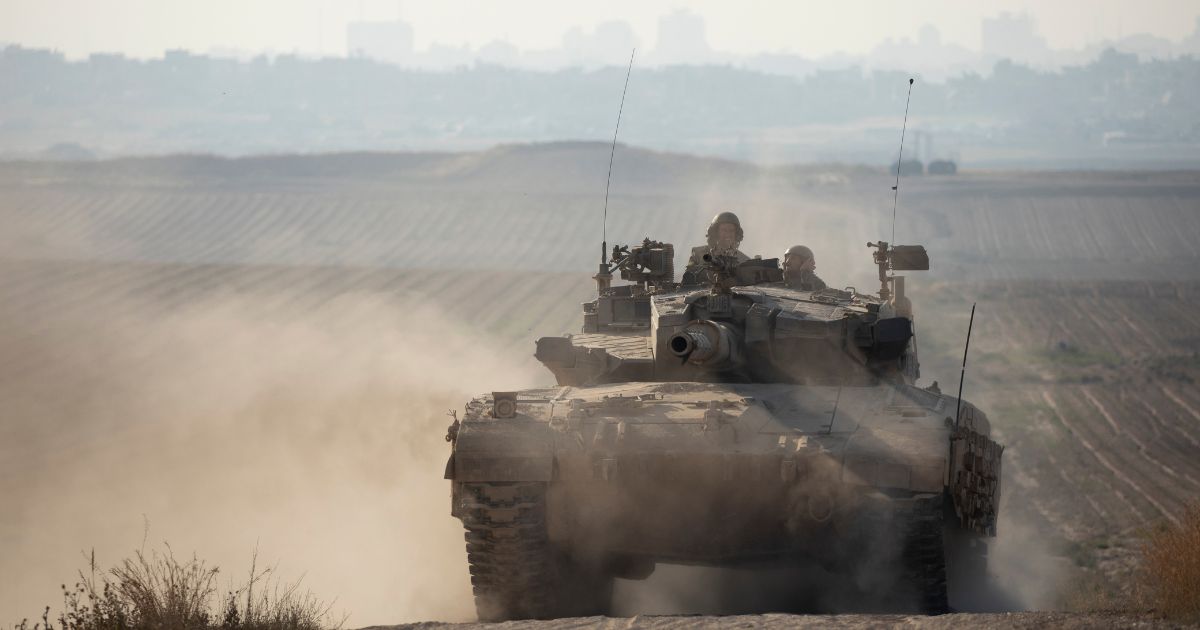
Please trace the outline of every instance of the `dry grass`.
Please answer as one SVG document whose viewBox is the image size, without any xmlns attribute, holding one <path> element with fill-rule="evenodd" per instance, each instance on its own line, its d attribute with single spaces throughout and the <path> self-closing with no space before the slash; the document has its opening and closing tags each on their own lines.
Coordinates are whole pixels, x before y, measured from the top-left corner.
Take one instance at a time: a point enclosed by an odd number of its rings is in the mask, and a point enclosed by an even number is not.
<svg viewBox="0 0 1200 630">
<path fill-rule="evenodd" d="M 1178 525 L 1165 525 L 1152 533 L 1145 545 L 1142 572 L 1144 597 L 1155 610 L 1170 618 L 1184 620 L 1200 620 L 1200 504 L 1195 504 L 1185 512 Z"/>
<path fill-rule="evenodd" d="M 1135 608 L 1131 603 L 1129 595 L 1120 591 L 1120 585 L 1114 582 L 1113 578 L 1102 574 L 1094 570 L 1076 570 L 1069 580 L 1062 584 L 1057 595 L 1056 607 L 1067 611 L 1085 613 L 1110 612 L 1125 612 Z"/>
<path fill-rule="evenodd" d="M 325 628 L 340 628 L 341 622 L 333 622 L 329 614 L 332 604 L 325 604 L 306 591 L 300 592 L 300 582 L 282 583 L 273 577 L 274 567 L 258 570 L 256 557 L 252 560 L 247 582 L 239 588 L 229 590 L 224 597 L 217 597 L 216 582 L 219 570 L 194 557 L 180 561 L 168 545 L 164 551 L 138 552 L 107 572 L 98 571 L 93 552 L 89 560 L 89 572 L 81 571 L 74 587 L 62 586 L 64 600 L 63 611 L 54 619 L 47 605 L 39 622 L 29 626 L 26 619 L 16 626 L 16 630 L 318 630 Z"/>
</svg>

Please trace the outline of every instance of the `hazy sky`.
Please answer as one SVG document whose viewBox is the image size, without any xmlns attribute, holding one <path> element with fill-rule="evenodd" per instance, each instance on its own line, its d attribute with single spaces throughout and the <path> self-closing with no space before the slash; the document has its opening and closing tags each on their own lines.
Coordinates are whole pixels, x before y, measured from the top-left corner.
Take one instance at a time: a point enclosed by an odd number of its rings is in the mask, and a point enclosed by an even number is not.
<svg viewBox="0 0 1200 630">
<path fill-rule="evenodd" d="M 394 19 L 398 14 L 413 24 L 419 51 L 432 42 L 476 47 L 495 39 L 505 39 L 524 49 L 557 47 L 565 30 L 575 25 L 590 28 L 608 19 L 629 21 L 644 48 L 653 48 L 658 17 L 684 6 L 706 18 L 709 43 L 716 49 L 738 53 L 789 51 L 813 57 L 835 52 L 864 53 L 886 38 L 915 38 L 919 28 L 928 22 L 940 30 L 943 40 L 977 50 L 980 45 L 980 20 L 1004 11 L 1030 14 L 1052 48 L 1077 48 L 1089 43 L 1144 31 L 1177 41 L 1193 31 L 1200 4 L 1193 0 L 909 0 L 904 2 L 863 0 L 745 0 L 739 1 L 621 0 L 574 2 L 563 0 L 441 0 L 437 1 L 345 0 L 0 0 L 0 42 L 58 49 L 75 59 L 100 50 L 142 57 L 160 56 L 164 49 L 184 48 L 202 52 L 215 48 L 345 55 L 345 28 L 348 21 Z"/>
</svg>

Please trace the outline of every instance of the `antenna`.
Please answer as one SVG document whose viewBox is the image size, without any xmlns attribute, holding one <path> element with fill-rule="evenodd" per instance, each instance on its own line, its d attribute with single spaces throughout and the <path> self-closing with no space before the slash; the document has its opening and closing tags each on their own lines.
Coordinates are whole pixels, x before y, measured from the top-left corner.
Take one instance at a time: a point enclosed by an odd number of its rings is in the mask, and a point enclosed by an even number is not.
<svg viewBox="0 0 1200 630">
<path fill-rule="evenodd" d="M 623 110 L 623 104 L 627 89 L 632 66 L 636 49 L 634 48 L 631 55 L 620 103 L 610 154 L 610 159 L 606 181 L 606 185 L 602 229 L 602 246 L 600 263 L 602 267 L 605 265 L 605 260 L 607 253 L 607 239 L 606 235 L 607 213 L 612 167 L 620 121 Z"/>
<path fill-rule="evenodd" d="M 840 396 L 842 392 L 842 388 L 843 387 L 839 386 L 835 399 L 833 410 L 831 415 L 830 422 L 826 435 L 830 435 L 834 426 L 836 419 L 836 415 L 838 408 L 840 400 Z"/>
<path fill-rule="evenodd" d="M 894 244 L 895 240 L 896 211 L 898 200 L 898 189 L 903 162 L 902 160 L 904 139 L 905 135 L 907 119 L 911 97 L 912 86 L 914 82 L 914 78 L 910 78 L 906 100 L 906 104 L 898 157 L 896 168 L 896 176 L 895 183 L 892 189 L 894 193 L 892 231 L 891 239 Z"/>
<path fill-rule="evenodd" d="M 955 430 L 959 425 L 961 410 L 961 398 L 963 387 L 963 382 L 965 378 L 965 371 L 970 338 L 973 325 L 973 320 L 977 303 L 973 303 L 970 318 L 963 358 L 962 367 L 960 374 L 960 383 L 958 391 L 958 395 L 955 419 Z"/>
</svg>

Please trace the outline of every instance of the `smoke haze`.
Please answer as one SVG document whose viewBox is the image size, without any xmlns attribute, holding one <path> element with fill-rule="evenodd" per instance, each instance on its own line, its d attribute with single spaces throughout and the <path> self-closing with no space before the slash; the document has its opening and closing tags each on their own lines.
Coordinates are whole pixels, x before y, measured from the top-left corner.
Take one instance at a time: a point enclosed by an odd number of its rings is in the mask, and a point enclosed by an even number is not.
<svg viewBox="0 0 1200 630">
<path fill-rule="evenodd" d="M 9 622 L 39 615 L 44 604 L 59 605 L 58 585 L 87 563 L 80 554 L 94 548 L 100 565 L 110 566 L 142 545 L 143 519 L 149 523 L 147 548 L 167 540 L 178 554 L 195 554 L 222 568 L 222 581 L 241 582 L 256 547 L 261 562 L 278 562 L 281 577 L 305 575 L 304 586 L 352 614 L 351 624 L 474 617 L 460 525 L 448 515 L 448 490 L 441 476 L 448 450 L 441 438 L 450 419 L 443 414 L 483 388 L 517 388 L 535 383 L 537 376 L 486 338 L 456 324 L 446 311 L 400 296 L 350 294 L 307 313 L 281 307 L 258 295 L 211 297 L 172 310 L 133 296 L 95 301 L 74 313 L 43 318 L 3 318 L 9 371 L 0 385 L 6 408 L 3 445 L 5 503 L 0 525 L 1 618 Z"/>
</svg>

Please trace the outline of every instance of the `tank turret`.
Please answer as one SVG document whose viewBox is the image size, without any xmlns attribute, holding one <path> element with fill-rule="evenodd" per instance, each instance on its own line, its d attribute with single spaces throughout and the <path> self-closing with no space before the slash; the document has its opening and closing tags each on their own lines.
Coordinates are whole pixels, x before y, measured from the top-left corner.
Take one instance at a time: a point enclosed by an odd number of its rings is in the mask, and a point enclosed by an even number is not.
<svg viewBox="0 0 1200 630">
<path fill-rule="evenodd" d="M 876 295 L 861 294 L 854 290 L 795 291 L 783 286 L 777 259 L 754 259 L 738 264 L 734 257 L 705 255 L 704 268 L 693 273 L 689 283 L 677 285 L 661 252 L 674 251 L 670 245 L 646 239 L 639 248 L 614 248 L 611 267 L 636 284 L 601 288 L 597 299 L 584 304 L 583 333 L 538 340 L 535 356 L 553 372 L 560 385 L 589 385 L 633 379 L 648 381 L 679 380 L 790 383 L 867 384 L 884 380 L 915 381 L 919 373 L 913 337 L 912 309 L 901 288 L 894 292 L 889 286 L 903 287 L 903 278 L 887 275 L 894 270 L 929 269 L 924 247 L 875 244 L 874 260 L 880 265 L 881 291 Z"/>
</svg>

